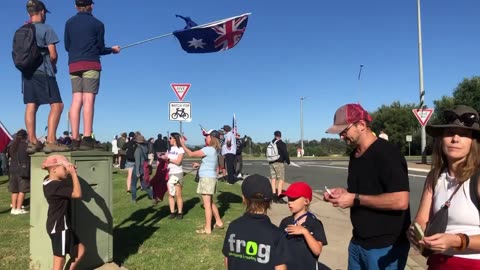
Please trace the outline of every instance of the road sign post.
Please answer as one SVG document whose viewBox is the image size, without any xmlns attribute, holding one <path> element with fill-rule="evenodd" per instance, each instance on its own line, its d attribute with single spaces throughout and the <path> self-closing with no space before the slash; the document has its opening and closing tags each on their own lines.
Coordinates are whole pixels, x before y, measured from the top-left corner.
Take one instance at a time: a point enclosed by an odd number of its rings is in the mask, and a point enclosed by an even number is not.
<svg viewBox="0 0 480 270">
<path fill-rule="evenodd" d="M 408 147 L 409 151 L 408 152 L 410 157 L 410 145 L 412 141 L 412 136 L 410 135 L 406 135 L 406 140 L 408 143 Z"/>
</svg>

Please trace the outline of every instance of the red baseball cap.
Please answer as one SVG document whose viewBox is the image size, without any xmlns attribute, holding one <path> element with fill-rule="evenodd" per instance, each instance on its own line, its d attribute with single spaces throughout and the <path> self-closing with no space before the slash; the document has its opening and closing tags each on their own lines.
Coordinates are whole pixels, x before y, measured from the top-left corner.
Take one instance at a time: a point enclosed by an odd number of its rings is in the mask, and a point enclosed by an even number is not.
<svg viewBox="0 0 480 270">
<path fill-rule="evenodd" d="M 310 202 L 312 199 L 312 190 L 310 186 L 307 183 L 303 182 L 295 182 L 290 185 L 287 189 L 287 190 L 280 194 L 280 198 L 286 196 L 290 198 L 297 198 L 302 197 L 307 198 Z"/>
<path fill-rule="evenodd" d="M 372 118 L 367 111 L 362 108 L 360 104 L 346 104 L 337 109 L 334 118 L 334 124 L 330 128 L 326 130 L 326 133 L 338 134 L 347 128 L 350 124 L 355 123 L 361 120 L 364 120 L 370 122 L 372 121 Z"/>
</svg>

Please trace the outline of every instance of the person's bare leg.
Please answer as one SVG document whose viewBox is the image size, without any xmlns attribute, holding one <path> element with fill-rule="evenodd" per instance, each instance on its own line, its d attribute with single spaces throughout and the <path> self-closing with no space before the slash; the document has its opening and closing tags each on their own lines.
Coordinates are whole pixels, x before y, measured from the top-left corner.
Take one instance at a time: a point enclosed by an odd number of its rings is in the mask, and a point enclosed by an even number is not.
<svg viewBox="0 0 480 270">
<path fill-rule="evenodd" d="M 127 191 L 131 191 L 131 181 L 133 172 L 133 168 L 128 168 L 127 171 L 127 180 L 126 178 Z M 135 186 L 134 188 L 136 188 Z"/>
<path fill-rule="evenodd" d="M 11 193 L 11 199 L 12 209 L 17 209 L 21 208 L 21 204 L 19 207 L 17 207 L 18 193 Z"/>
<path fill-rule="evenodd" d="M 178 211 L 178 213 L 183 213 L 183 205 L 182 190 L 182 186 L 177 184 L 176 186 L 175 184 L 176 192 L 176 199 Z"/>
<path fill-rule="evenodd" d="M 212 195 L 202 194 L 202 196 L 205 212 L 205 225 L 204 229 L 207 234 L 209 234 L 211 233 L 212 223 L 211 225 L 212 219 Z"/>
<path fill-rule="evenodd" d="M 29 141 L 33 144 L 37 144 L 36 129 L 36 114 L 38 110 L 39 106 L 38 106 L 34 103 L 29 103 L 26 105 L 25 118 L 25 124 L 28 136 Z"/>
<path fill-rule="evenodd" d="M 17 209 L 21 209 L 22 208 L 25 196 L 25 193 L 21 192 L 19 192 L 18 195 L 16 202 Z"/>
<path fill-rule="evenodd" d="M 173 196 L 169 194 L 168 197 L 169 203 L 170 213 L 174 213 L 175 211 L 175 200 L 174 196 Z"/>
<path fill-rule="evenodd" d="M 48 118 L 48 125 L 47 142 L 50 143 L 54 143 L 56 140 L 56 133 L 60 118 L 63 111 L 64 105 L 63 103 L 54 103 L 49 105 L 51 106 L 50 112 Z"/>
<path fill-rule="evenodd" d="M 278 185 L 277 189 L 278 191 L 277 195 L 279 195 L 283 192 L 283 188 L 284 180 L 278 180 Z"/>
<path fill-rule="evenodd" d="M 79 92 L 74 92 L 72 98 L 72 102 L 69 113 L 72 131 L 72 139 L 76 140 L 80 140 L 79 133 L 80 113 L 83 103 L 83 93 Z"/>
<path fill-rule="evenodd" d="M 215 219 L 215 224 L 220 227 L 224 225 L 224 224 L 220 216 L 218 208 L 215 203 L 212 202 L 212 209 L 213 215 Z"/>
<path fill-rule="evenodd" d="M 68 269 L 72 270 L 76 269 L 76 267 L 80 261 L 83 257 L 85 252 L 85 246 L 81 243 L 79 243 L 78 248 L 78 253 L 76 258 L 74 262 L 70 264 L 70 268 Z"/>
<path fill-rule="evenodd" d="M 95 99 L 96 95 L 92 93 L 84 93 L 83 96 L 83 121 L 84 133 L 83 131 L 84 136 L 91 136 L 91 135 L 93 131 L 94 108 Z"/>
<path fill-rule="evenodd" d="M 63 270 L 63 269 L 65 265 L 65 259 L 64 257 L 54 256 L 54 261 L 53 270 Z"/>
<path fill-rule="evenodd" d="M 274 178 L 271 179 L 272 191 L 275 195 L 276 193 L 276 179 Z"/>
</svg>

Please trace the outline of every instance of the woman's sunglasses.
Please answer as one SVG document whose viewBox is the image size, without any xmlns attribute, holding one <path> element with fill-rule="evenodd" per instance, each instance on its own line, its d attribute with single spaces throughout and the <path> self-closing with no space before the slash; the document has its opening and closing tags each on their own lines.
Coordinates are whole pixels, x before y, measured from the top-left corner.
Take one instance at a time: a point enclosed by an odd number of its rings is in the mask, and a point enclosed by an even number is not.
<svg viewBox="0 0 480 270">
<path fill-rule="evenodd" d="M 472 113 L 466 113 L 459 115 L 451 111 L 448 111 L 444 112 L 444 117 L 446 121 L 450 124 L 455 122 L 457 120 L 464 126 L 468 127 L 472 127 L 474 123 L 479 123 L 479 120 L 476 114 Z"/>
</svg>

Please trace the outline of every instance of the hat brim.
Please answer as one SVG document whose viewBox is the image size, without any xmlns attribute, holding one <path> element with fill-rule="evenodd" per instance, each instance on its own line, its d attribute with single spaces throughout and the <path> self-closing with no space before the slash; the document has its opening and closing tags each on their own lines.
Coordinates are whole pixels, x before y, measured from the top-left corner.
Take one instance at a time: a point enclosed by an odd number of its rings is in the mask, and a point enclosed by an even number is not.
<svg viewBox="0 0 480 270">
<path fill-rule="evenodd" d="M 467 129 L 472 131 L 474 137 L 480 137 L 480 129 L 478 128 L 465 126 L 461 126 L 457 124 L 448 124 L 444 125 L 427 125 L 426 128 L 426 133 L 431 136 L 434 137 L 440 137 L 443 135 L 443 131 L 448 128 L 454 128 Z"/>
<path fill-rule="evenodd" d="M 297 198 L 302 197 L 302 196 L 298 194 L 295 194 L 292 192 L 287 190 L 283 192 L 278 196 L 282 198 L 282 197 Z"/>
<path fill-rule="evenodd" d="M 338 134 L 340 133 L 348 127 L 348 124 L 344 124 L 346 125 L 333 125 L 329 128 L 326 131 L 326 133 L 334 134 Z"/>
</svg>

